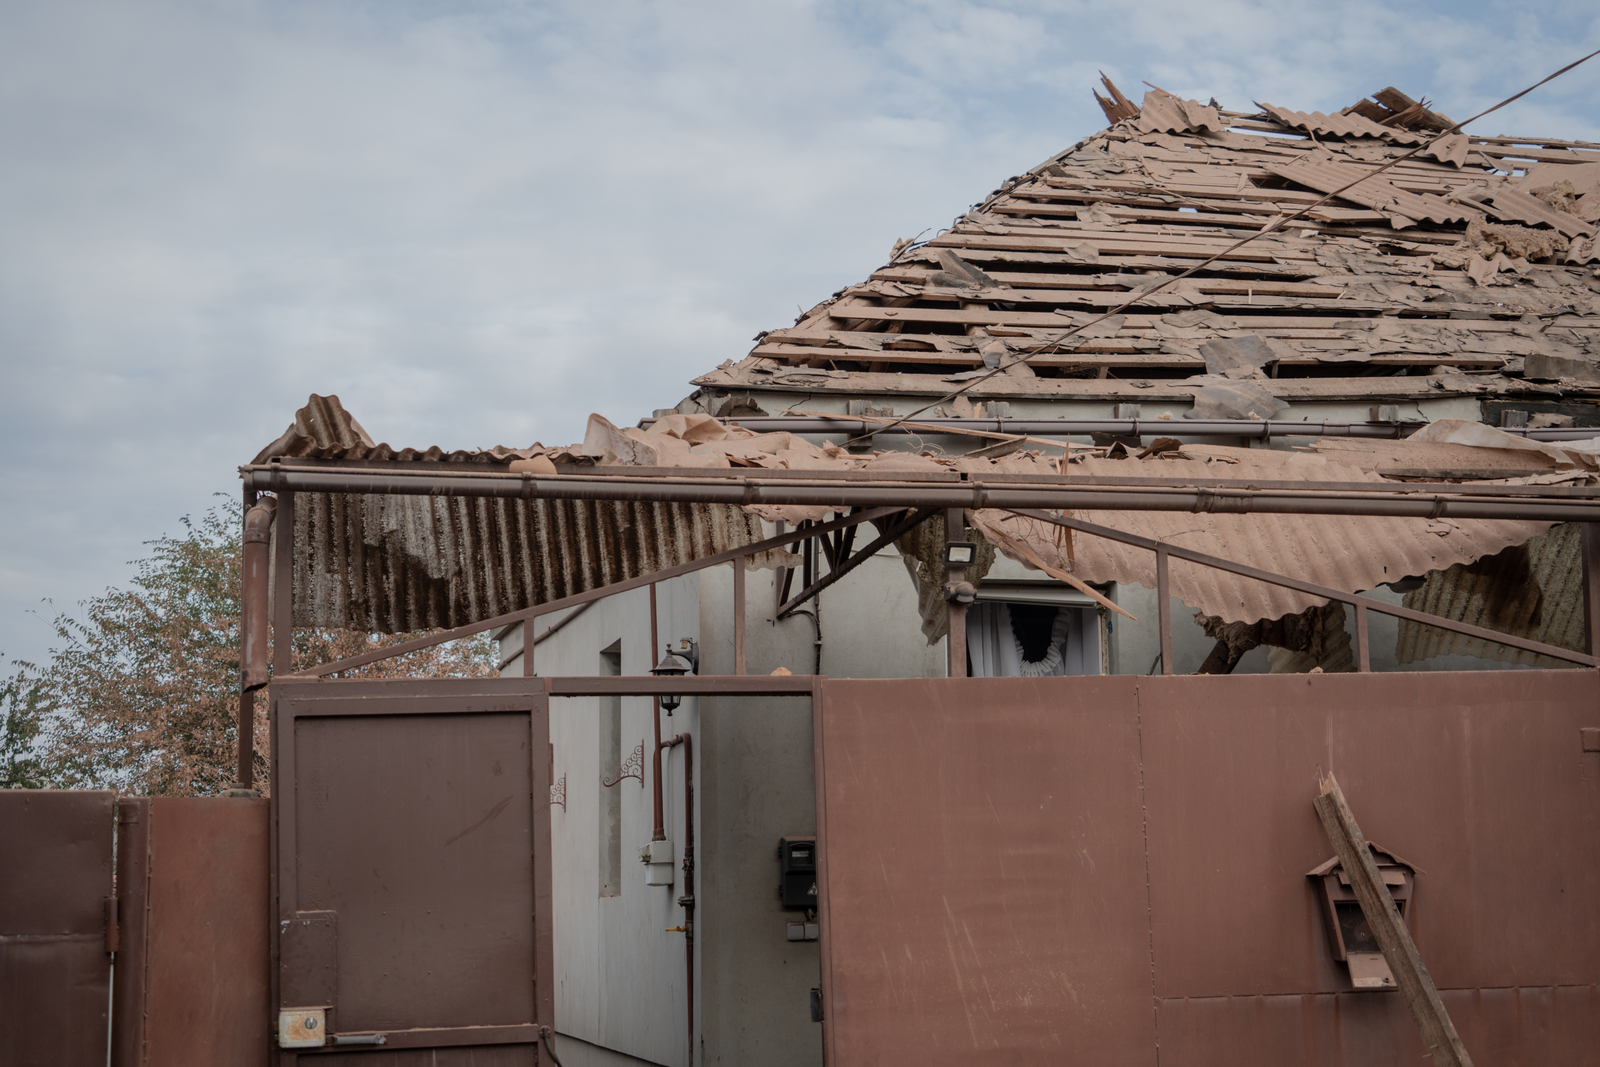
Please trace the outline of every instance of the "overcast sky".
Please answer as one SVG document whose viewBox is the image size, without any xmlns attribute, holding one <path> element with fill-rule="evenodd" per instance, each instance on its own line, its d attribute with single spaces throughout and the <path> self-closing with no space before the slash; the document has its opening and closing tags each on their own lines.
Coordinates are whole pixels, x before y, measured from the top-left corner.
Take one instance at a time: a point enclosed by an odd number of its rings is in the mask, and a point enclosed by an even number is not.
<svg viewBox="0 0 1600 1067">
<path fill-rule="evenodd" d="M 50 616 L 129 578 L 141 545 L 237 490 L 236 467 L 281 433 L 311 392 L 336 394 L 377 439 L 399 446 L 478 447 L 578 441 L 591 410 L 625 423 L 683 398 L 690 378 L 747 351 L 750 339 L 882 264 L 896 238 L 935 232 L 998 184 L 1106 125 L 1089 92 L 1101 69 L 1137 100 L 1146 79 L 1178 94 L 1246 109 L 1252 100 L 1331 112 L 1389 84 L 1463 119 L 1600 45 L 1600 10 L 1591 2 L 1493 3 L 1021 2 L 497 3 L 8 0 L 0 6 L 0 523 L 0 655 L 37 659 L 51 646 Z M 1600 59 L 1470 129 L 1599 140 Z"/>
</svg>

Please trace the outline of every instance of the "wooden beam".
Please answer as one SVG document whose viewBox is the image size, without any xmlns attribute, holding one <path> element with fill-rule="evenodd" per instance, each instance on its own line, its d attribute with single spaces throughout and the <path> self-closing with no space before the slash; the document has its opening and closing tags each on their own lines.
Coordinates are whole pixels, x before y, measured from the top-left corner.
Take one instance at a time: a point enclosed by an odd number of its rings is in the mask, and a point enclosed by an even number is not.
<svg viewBox="0 0 1600 1067">
<path fill-rule="evenodd" d="M 1454 1027 L 1431 978 L 1379 872 L 1367 842 L 1334 776 L 1330 773 L 1320 779 L 1322 792 L 1313 803 L 1398 987 L 1417 1025 L 1434 1067 L 1471 1067 L 1472 1062 Z"/>
<path fill-rule="evenodd" d="M 779 608 L 776 614 L 777 619 L 785 618 L 807 600 L 815 596 L 885 547 L 932 515 L 935 509 L 919 509 L 904 520 L 892 527 L 848 559 L 841 560 L 838 566 L 831 568 L 828 574 L 813 581 L 786 603 Z"/>
</svg>

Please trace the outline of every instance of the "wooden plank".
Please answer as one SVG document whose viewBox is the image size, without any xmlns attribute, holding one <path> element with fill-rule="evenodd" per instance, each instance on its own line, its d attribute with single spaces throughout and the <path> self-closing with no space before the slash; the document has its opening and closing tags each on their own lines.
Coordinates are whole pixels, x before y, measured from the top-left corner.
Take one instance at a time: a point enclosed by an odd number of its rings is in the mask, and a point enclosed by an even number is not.
<svg viewBox="0 0 1600 1067">
<path fill-rule="evenodd" d="M 1532 383 L 1413 375 L 1400 377 L 1384 376 L 1280 378 L 1270 383 L 1273 394 L 1292 403 L 1343 400 L 1365 403 L 1460 397 L 1557 398 L 1574 393 Z M 1002 374 L 988 379 L 966 391 L 972 398 L 1049 400 L 1054 399 L 1091 399 L 1096 401 L 1189 403 L 1195 387 L 1181 379 L 1145 378 L 1111 378 L 1099 380 L 1062 377 L 1018 378 Z M 786 384 L 747 366 L 713 370 L 692 380 L 695 385 L 782 393 L 940 397 L 951 391 L 947 375 L 862 371 L 834 380 Z"/>
<path fill-rule="evenodd" d="M 964 369 L 984 366 L 980 353 L 893 351 L 869 352 L 853 349 L 798 346 L 762 345 L 753 351 L 753 355 L 767 358 L 821 360 L 828 362 L 938 365 Z M 1197 371 L 1204 371 L 1204 361 L 1200 357 L 1178 353 L 1111 351 L 1089 351 L 1079 349 L 1069 352 L 1030 355 L 1026 361 L 1031 367 L 1088 367 L 1095 366 L 1187 369 Z"/>
<path fill-rule="evenodd" d="M 1321 778 L 1322 793 L 1313 803 L 1372 931 L 1401 993 L 1416 1023 L 1434 1067 L 1471 1067 L 1472 1061 L 1458 1035 L 1429 974 L 1379 872 L 1367 842 L 1332 772 Z"/>
<path fill-rule="evenodd" d="M 1157 256 L 1169 259 L 1205 259 L 1227 249 L 1230 242 L 1220 241 L 1204 245 L 1195 245 L 1179 241 L 1134 240 L 1076 234 L 1063 234 L 1049 238 L 1017 237 L 979 233 L 953 232 L 928 242 L 934 246 L 959 249 L 1049 252 L 1066 255 L 1069 248 L 1076 245 L 1088 245 L 1098 256 L 1116 255 L 1129 256 L 1136 255 Z M 1310 251 L 1293 250 L 1265 244 L 1253 244 L 1228 255 L 1225 261 L 1271 263 L 1280 259 L 1312 263 L 1315 258 Z"/>
<path fill-rule="evenodd" d="M 984 365 L 978 352 L 885 350 L 875 351 L 841 347 L 763 344 L 752 351 L 753 356 L 791 361 L 804 361 L 812 365 L 860 363 L 941 366 L 972 369 Z M 1138 351 L 1103 340 L 1095 340 L 1070 351 L 1028 355 L 1026 363 L 1033 368 L 1059 367 L 1064 368 L 1109 367 L 1129 370 L 1170 368 L 1204 372 L 1204 360 L 1197 355 L 1166 351 Z M 1284 367 L 1321 366 L 1344 363 L 1353 366 L 1421 367 L 1442 366 L 1479 369 L 1498 369 L 1505 364 L 1500 356 L 1470 353 L 1445 355 L 1430 353 L 1394 353 L 1368 354 L 1354 346 L 1345 358 L 1330 360 L 1308 356 L 1276 360 L 1269 364 Z M 1026 349 L 1013 349 L 1014 354 Z"/>
</svg>

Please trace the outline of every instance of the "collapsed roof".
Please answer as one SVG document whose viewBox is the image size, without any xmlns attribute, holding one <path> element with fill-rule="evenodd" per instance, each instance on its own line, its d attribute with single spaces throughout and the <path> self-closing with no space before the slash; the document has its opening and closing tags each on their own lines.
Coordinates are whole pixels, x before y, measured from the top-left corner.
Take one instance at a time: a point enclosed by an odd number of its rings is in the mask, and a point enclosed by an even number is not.
<svg viewBox="0 0 1600 1067">
<path fill-rule="evenodd" d="M 1259 103 L 1257 112 L 1235 112 L 1153 90 L 1136 106 L 1107 82 L 1112 126 L 1013 179 L 926 244 L 897 243 L 889 263 L 803 314 L 792 326 L 762 333 L 748 356 L 694 380 L 702 388 L 818 394 L 938 396 L 1018 355 L 1027 358 L 971 388 L 971 397 L 1187 399 L 1220 404 L 1211 417 L 1247 417 L 1255 407 L 1296 401 L 1457 396 L 1556 397 L 1600 394 L 1600 282 L 1595 268 L 1600 207 L 1600 145 L 1540 138 L 1453 135 L 1129 309 L 1063 341 L 1062 331 L 1089 321 L 1426 141 L 1451 122 L 1391 88 L 1334 116 Z M 1226 388 L 1212 398 L 1205 387 L 1231 381 L 1259 388 Z"/>
</svg>

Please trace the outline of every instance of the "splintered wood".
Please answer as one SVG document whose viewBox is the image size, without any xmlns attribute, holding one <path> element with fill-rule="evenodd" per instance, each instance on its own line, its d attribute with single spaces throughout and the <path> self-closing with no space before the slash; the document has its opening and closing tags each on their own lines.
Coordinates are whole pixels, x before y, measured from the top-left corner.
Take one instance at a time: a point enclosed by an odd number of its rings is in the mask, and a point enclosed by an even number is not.
<svg viewBox="0 0 1600 1067">
<path fill-rule="evenodd" d="M 1434 1067 L 1471 1067 L 1472 1061 L 1456 1031 L 1434 983 L 1377 868 L 1367 842 L 1334 776 L 1330 773 L 1321 778 L 1321 793 L 1313 803 L 1385 960 L 1416 1023 Z"/>
<path fill-rule="evenodd" d="M 1248 116 L 1152 90 L 1137 107 L 1107 81 L 1102 103 L 1116 124 L 1006 184 L 925 245 L 898 244 L 890 263 L 782 328 L 763 334 L 747 358 L 696 379 L 700 385 L 829 393 L 944 393 L 965 374 L 1007 367 L 976 390 L 978 395 L 1086 396 L 1125 392 L 1130 378 L 1146 389 L 1208 373 L 1207 342 L 1244 339 L 1271 357 L 1228 376 L 1273 379 L 1273 392 L 1286 399 L 1358 399 L 1384 391 L 1396 396 L 1555 391 L 1533 379 L 1560 381 L 1562 392 L 1600 389 L 1600 283 L 1592 274 L 1600 219 L 1600 147 L 1539 139 L 1451 137 L 1312 210 L 1308 216 L 1239 247 L 1194 276 L 1154 293 L 1099 328 L 1067 337 L 1066 332 L 1156 286 L 1433 137 L 1444 118 L 1391 87 L 1334 116 L 1276 107 Z"/>
</svg>

